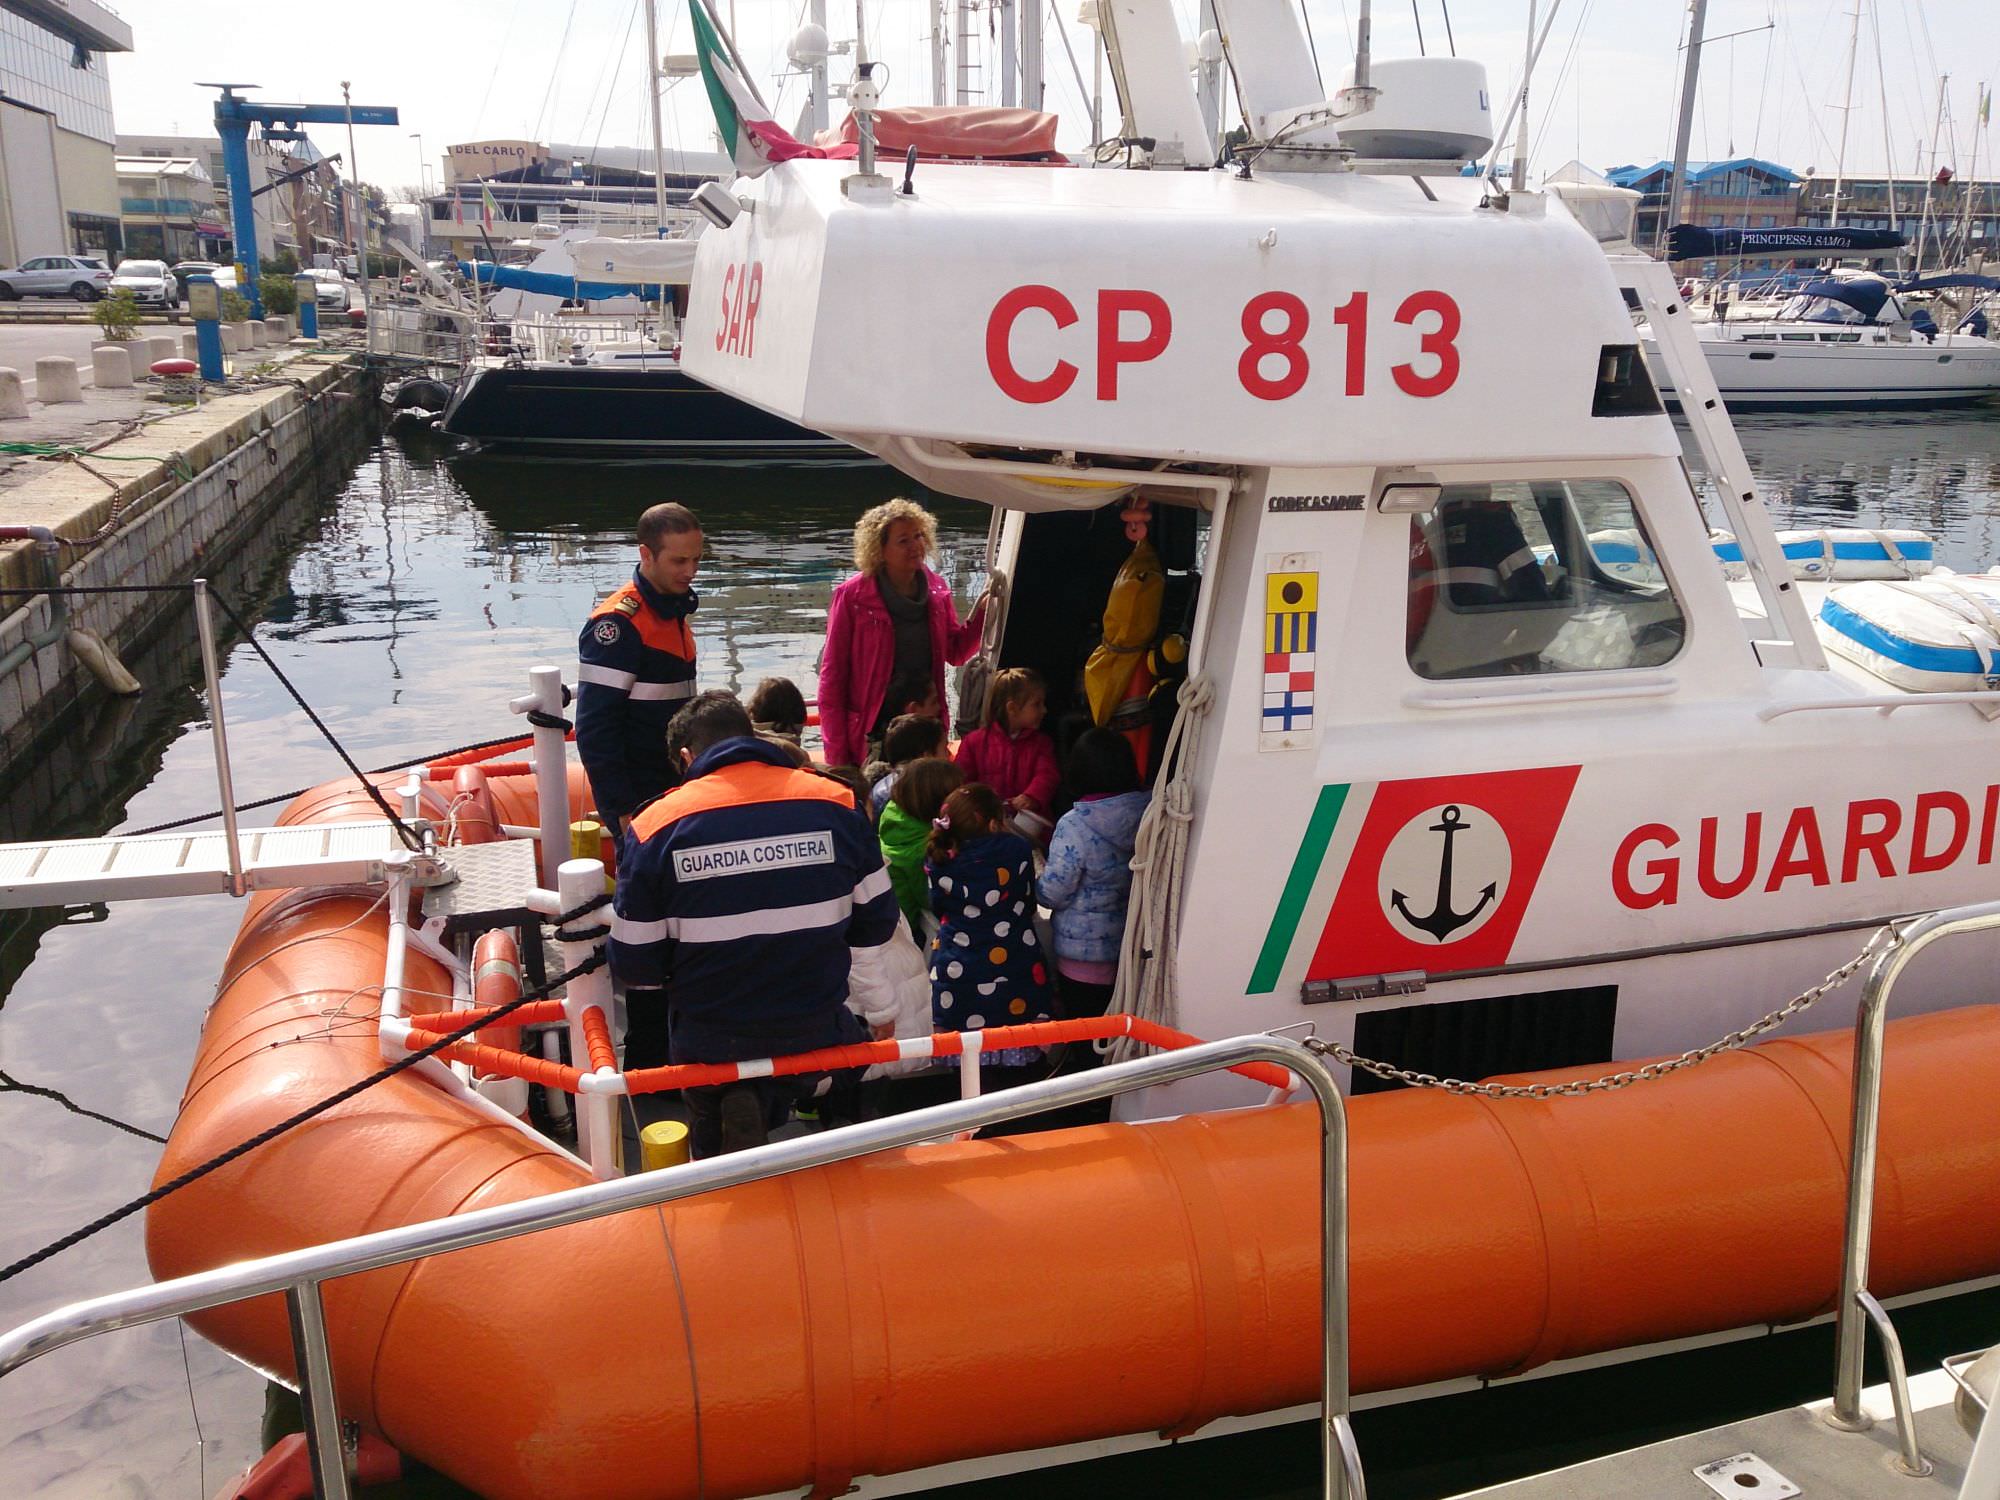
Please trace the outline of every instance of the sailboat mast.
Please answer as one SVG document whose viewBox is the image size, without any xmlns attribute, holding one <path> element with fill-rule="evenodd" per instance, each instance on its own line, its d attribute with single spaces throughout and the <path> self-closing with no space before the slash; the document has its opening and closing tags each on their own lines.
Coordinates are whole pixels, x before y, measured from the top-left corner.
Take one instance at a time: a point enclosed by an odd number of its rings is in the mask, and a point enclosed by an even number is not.
<svg viewBox="0 0 2000 1500">
<path fill-rule="evenodd" d="M 1005 107 L 1016 107 L 1018 100 L 1016 13 L 1015 0 L 998 0 L 997 8 L 999 13 L 998 40 L 1000 55 L 1000 104 Z"/>
<path fill-rule="evenodd" d="M 1525 191 L 1527 187 L 1529 136 L 1528 107 L 1529 87 L 1536 54 L 1536 0 L 1528 0 L 1528 8 L 1523 73 L 1516 105 L 1518 112 L 1516 144 L 1511 176 L 1513 191 Z"/>
<path fill-rule="evenodd" d="M 973 29 L 971 0 L 955 0 L 955 67 L 956 77 L 955 102 L 962 106 L 972 104 L 972 41 Z"/>
<path fill-rule="evenodd" d="M 1685 178 L 1699 70 L 1700 51 L 1703 41 L 1707 0 L 1691 0 L 1690 19 L 1683 78 L 1681 104 L 1668 196 L 1659 228 L 1658 244 L 1664 251 L 1672 223 L 1678 221 Z"/>
<path fill-rule="evenodd" d="M 1884 145 L 1885 178 L 1887 190 L 1889 229 L 1893 232 L 1899 231 L 1899 218 L 1894 167 L 1894 154 L 1891 125 L 1886 93 L 1886 77 L 1883 61 L 1879 22 L 1879 6 L 1870 9 L 1870 25 L 1874 46 Z"/>
<path fill-rule="evenodd" d="M 1019 0 L 1019 41 L 1021 57 L 1020 82 L 1020 103 L 1029 110 L 1040 110 L 1043 106 L 1044 89 L 1043 70 L 1044 33 L 1043 26 L 1043 0 Z"/>
<path fill-rule="evenodd" d="M 646 49 L 646 76 L 654 166 L 654 188 L 657 222 L 660 231 L 664 232 L 668 217 L 660 94 L 660 61 L 655 0 L 641 0 L 645 15 Z"/>
<path fill-rule="evenodd" d="M 1846 75 L 1846 84 L 1841 108 L 1842 118 L 1836 158 L 1836 175 L 1829 226 L 1838 227 L 1844 186 L 1844 168 L 1850 118 L 1853 106 L 1853 87 L 1861 12 L 1861 0 L 1855 0 Z"/>
<path fill-rule="evenodd" d="M 1930 154 L 1930 162 L 1922 205 L 1916 254 L 1912 274 L 1920 275 L 1923 269 L 1937 167 L 1938 149 L 1942 134 L 1949 74 L 1940 74 L 1937 108 Z"/>
<path fill-rule="evenodd" d="M 1970 147 L 1970 157 L 1966 173 L 1960 180 L 1963 203 L 1959 249 L 1956 259 L 1962 265 L 1968 265 L 1972 256 L 1972 231 L 1974 203 L 1977 196 L 1977 175 L 1982 116 L 1989 111 L 1990 87 L 1981 83 L 1976 92 Z"/>
<path fill-rule="evenodd" d="M 930 27 L 931 101 L 934 106 L 947 103 L 947 70 L 945 32 L 947 0 L 929 0 Z"/>
<path fill-rule="evenodd" d="M 815 135 L 830 126 L 830 106 L 827 58 L 823 48 L 812 64 L 809 75 L 810 101 L 810 126 Z M 810 0 L 808 20 L 825 34 L 827 23 L 827 0 Z"/>
</svg>

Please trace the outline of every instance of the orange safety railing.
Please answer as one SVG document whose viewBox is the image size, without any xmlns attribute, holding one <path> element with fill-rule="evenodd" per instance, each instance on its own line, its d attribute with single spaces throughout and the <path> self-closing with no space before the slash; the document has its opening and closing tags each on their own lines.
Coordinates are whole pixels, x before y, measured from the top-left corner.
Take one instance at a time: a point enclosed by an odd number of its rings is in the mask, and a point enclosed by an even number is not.
<svg viewBox="0 0 2000 1500">
<path fill-rule="evenodd" d="M 921 1058 L 953 1058 L 964 1054 L 967 1035 L 979 1035 L 981 1052 L 1128 1037 L 1144 1045 L 1168 1051 L 1200 1044 L 1201 1038 L 1127 1014 L 996 1027 L 979 1032 L 939 1032 L 927 1037 L 888 1039 L 820 1049 L 784 1057 L 725 1063 L 680 1064 L 633 1070 L 594 1084 L 591 1091 L 642 1094 L 735 1082 L 746 1078 L 795 1076 Z M 585 1073 L 577 1068 L 502 1048 L 467 1042 L 444 1049 L 441 1055 L 473 1065 L 483 1073 L 517 1077 L 572 1093 L 581 1092 Z M 475 1008 L 412 1017 L 415 1024 L 440 1030 L 412 1029 L 406 1043 L 413 1051 L 431 1045 L 450 1031 L 491 1011 Z M 583 1012 L 582 1023 L 593 1072 L 616 1071 L 615 1054 L 602 1010 L 592 1005 Z M 1272 1064 L 1250 1063 L 1230 1070 L 1273 1088 L 1289 1092 L 1295 1082 L 1289 1072 Z M 509 1013 L 510 1023 L 562 1019 L 561 1003 L 546 1001 Z"/>
</svg>

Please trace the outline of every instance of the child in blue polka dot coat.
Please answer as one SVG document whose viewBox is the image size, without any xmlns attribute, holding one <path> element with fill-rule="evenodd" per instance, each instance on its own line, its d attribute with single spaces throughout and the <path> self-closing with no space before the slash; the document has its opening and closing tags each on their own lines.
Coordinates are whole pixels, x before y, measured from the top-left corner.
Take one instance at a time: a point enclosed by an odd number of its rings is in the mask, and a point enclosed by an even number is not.
<svg viewBox="0 0 2000 1500">
<path fill-rule="evenodd" d="M 953 790 L 932 826 L 925 865 L 932 908 L 940 923 L 930 954 L 933 1019 L 937 1030 L 968 1030 L 1050 1020 L 1053 1010 L 1046 960 L 1034 933 L 1035 894 L 1031 846 L 1005 826 L 1010 811 L 992 788 L 975 782 Z M 1008 1048 L 986 1053 L 984 1059 L 1002 1068 L 1026 1066 L 1042 1058 L 1040 1048 Z"/>
</svg>

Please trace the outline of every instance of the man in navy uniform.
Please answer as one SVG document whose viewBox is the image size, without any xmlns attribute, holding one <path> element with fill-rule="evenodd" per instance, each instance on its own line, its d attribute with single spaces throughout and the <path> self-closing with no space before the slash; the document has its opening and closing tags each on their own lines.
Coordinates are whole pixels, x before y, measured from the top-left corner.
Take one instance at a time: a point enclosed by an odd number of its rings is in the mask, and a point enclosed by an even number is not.
<svg viewBox="0 0 2000 1500">
<path fill-rule="evenodd" d="M 746 710 L 727 692 L 711 691 L 694 698 L 673 722 L 672 748 L 686 771 L 683 783 L 638 811 L 620 845 L 611 937 L 612 969 L 627 985 L 629 1041 L 658 1028 L 661 986 L 673 1062 L 734 1062 L 799 1053 L 892 1033 L 895 1002 L 887 962 L 900 917 L 877 839 L 846 785 L 796 764 L 784 749 L 758 736 Z M 812 1079 L 762 1079 L 685 1090 L 696 1157 L 762 1144 Z"/>
<path fill-rule="evenodd" d="M 638 561 L 632 578 L 596 607 L 580 635 L 576 734 L 578 752 L 588 775 L 598 816 L 610 833 L 620 833 L 640 806 L 678 782 L 678 770 L 667 753 L 665 731 L 673 715 L 695 692 L 695 648 L 689 620 L 699 601 L 692 587 L 701 560 L 704 538 L 697 518 L 683 505 L 665 502 L 645 510 L 637 526 Z"/>
</svg>

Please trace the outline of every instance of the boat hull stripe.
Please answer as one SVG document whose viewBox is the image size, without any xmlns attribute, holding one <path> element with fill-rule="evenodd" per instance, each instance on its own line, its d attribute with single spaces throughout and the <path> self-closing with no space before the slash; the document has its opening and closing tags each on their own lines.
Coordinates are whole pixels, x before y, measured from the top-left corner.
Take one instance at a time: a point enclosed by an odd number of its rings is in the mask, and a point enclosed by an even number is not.
<svg viewBox="0 0 2000 1500">
<path fill-rule="evenodd" d="M 1318 872 L 1351 785 L 1346 784 L 1322 786 L 1247 987 L 1250 994 L 1270 993 L 1274 988 L 1294 939 Z"/>
</svg>

